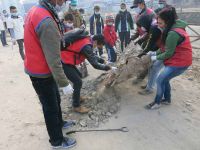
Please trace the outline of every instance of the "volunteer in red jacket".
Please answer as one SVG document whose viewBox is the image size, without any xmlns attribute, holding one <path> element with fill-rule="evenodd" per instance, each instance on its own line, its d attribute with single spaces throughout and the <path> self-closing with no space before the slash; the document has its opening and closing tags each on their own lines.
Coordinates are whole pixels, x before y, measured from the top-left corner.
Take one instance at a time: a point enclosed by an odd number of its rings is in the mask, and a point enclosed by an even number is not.
<svg viewBox="0 0 200 150">
<path fill-rule="evenodd" d="M 169 7 L 171 8 L 165 8 L 159 13 L 158 18 L 158 25 L 162 30 L 163 28 L 162 42 L 160 50 L 157 52 L 156 56 L 151 56 L 152 61 L 159 60 L 163 60 L 164 62 L 164 68 L 161 72 L 157 80 L 157 91 L 156 96 L 154 102 L 150 103 L 147 107 L 149 109 L 154 109 L 158 108 L 163 104 L 170 104 L 171 102 L 171 91 L 170 80 L 180 75 L 185 72 L 192 63 L 192 49 L 190 40 L 185 28 L 186 28 L 187 24 L 183 21 L 178 19 L 175 8 L 173 7 Z"/>
<path fill-rule="evenodd" d="M 85 38 L 78 40 L 74 42 L 68 47 L 62 50 L 61 55 L 63 66 L 65 73 L 68 78 L 73 84 L 73 86 L 74 90 L 72 100 L 73 98 L 72 106 L 73 104 L 73 109 L 75 112 L 82 113 L 87 113 L 91 110 L 81 105 L 81 101 L 82 102 L 87 99 L 80 97 L 80 94 L 82 86 L 82 76 L 78 69 L 77 70 L 76 65 L 78 65 L 85 61 L 86 58 L 89 62 L 95 69 L 107 71 L 110 70 L 115 71 L 116 69 L 116 67 L 111 67 L 107 65 L 103 64 L 106 62 L 93 53 L 93 45 L 92 45 L 90 37 L 85 37 Z M 93 38 L 99 43 L 98 41 L 102 41 L 102 36 L 98 35 L 95 35 Z M 73 32 L 75 31 L 70 31 Z M 70 33 L 69 31 L 68 34 Z"/>
<path fill-rule="evenodd" d="M 107 50 L 108 56 L 108 63 L 112 64 L 112 63 L 116 62 L 117 58 L 116 51 L 116 47 L 115 47 L 117 39 L 117 36 L 114 25 L 114 16 L 112 14 L 108 14 L 107 16 L 106 14 L 106 26 L 104 28 L 104 32 L 103 32 L 105 40 L 106 45 L 105 43 L 105 45 Z"/>
<path fill-rule="evenodd" d="M 40 0 L 38 6 L 35 6 L 30 9 L 25 20 L 24 32 L 25 58 L 24 64 L 25 66 L 25 71 L 30 77 L 33 86 L 40 100 L 42 107 L 46 125 L 47 130 L 50 138 L 49 141 L 53 148 L 69 148 L 75 146 L 76 140 L 69 138 L 64 138 L 62 131 L 62 128 L 67 128 L 72 126 L 73 122 L 67 121 L 69 122 L 63 121 L 61 109 L 60 104 L 61 101 L 58 86 L 63 90 L 64 94 L 68 94 L 73 92 L 73 89 L 69 83 L 64 73 L 60 59 L 60 52 L 61 26 L 57 15 L 54 8 L 56 5 L 57 0 Z"/>
</svg>

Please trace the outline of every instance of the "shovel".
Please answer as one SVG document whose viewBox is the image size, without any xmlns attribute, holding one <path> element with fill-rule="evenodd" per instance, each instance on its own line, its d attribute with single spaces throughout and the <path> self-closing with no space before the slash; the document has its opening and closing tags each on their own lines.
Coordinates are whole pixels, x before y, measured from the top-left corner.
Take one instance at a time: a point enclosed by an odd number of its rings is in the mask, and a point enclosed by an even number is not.
<svg viewBox="0 0 200 150">
<path fill-rule="evenodd" d="M 93 130 L 76 130 L 67 132 L 66 135 L 68 135 L 79 132 L 129 132 L 129 129 L 126 127 L 121 127 L 123 128 L 115 129 L 107 129 Z"/>
</svg>

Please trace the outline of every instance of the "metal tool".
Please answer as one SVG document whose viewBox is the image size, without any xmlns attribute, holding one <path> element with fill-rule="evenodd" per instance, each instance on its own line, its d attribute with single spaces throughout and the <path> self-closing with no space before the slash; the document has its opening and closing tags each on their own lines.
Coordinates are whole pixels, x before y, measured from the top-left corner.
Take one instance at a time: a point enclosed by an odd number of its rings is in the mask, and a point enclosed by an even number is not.
<svg viewBox="0 0 200 150">
<path fill-rule="evenodd" d="M 123 128 L 115 129 L 107 129 L 93 130 L 76 130 L 67 132 L 66 135 L 67 135 L 79 132 L 112 132 L 116 131 L 123 132 L 129 132 L 129 129 L 126 127 L 121 127 Z"/>
</svg>

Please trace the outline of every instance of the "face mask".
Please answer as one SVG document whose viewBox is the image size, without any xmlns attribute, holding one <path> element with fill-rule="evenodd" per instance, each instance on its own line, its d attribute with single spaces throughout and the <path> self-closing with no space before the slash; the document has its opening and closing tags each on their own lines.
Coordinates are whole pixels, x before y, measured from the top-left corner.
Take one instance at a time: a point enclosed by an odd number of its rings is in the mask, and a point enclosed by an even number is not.
<svg viewBox="0 0 200 150">
<path fill-rule="evenodd" d="M 122 12 L 125 12 L 127 10 L 125 9 L 121 9 Z"/>
<path fill-rule="evenodd" d="M 158 30 L 159 28 L 162 33 L 165 29 L 166 28 L 162 28 L 158 26 Z"/>
<path fill-rule="evenodd" d="M 113 24 L 113 22 L 108 22 L 107 24 L 108 26 L 112 26 Z"/>
<path fill-rule="evenodd" d="M 95 11 L 95 14 L 98 15 L 101 13 L 98 11 L 99 12 Z"/>
<path fill-rule="evenodd" d="M 18 15 L 18 13 L 11 13 L 11 16 L 17 17 Z"/>
<path fill-rule="evenodd" d="M 159 4 L 159 8 L 164 8 L 165 5 L 163 4 Z"/>
<path fill-rule="evenodd" d="M 133 10 L 138 14 L 140 14 L 142 11 L 142 9 L 138 7 Z"/>
<path fill-rule="evenodd" d="M 76 10 L 78 8 L 75 6 L 71 6 L 72 11 L 73 10 Z"/>
<path fill-rule="evenodd" d="M 65 26 L 69 28 L 73 28 L 73 23 L 66 23 Z"/>
</svg>

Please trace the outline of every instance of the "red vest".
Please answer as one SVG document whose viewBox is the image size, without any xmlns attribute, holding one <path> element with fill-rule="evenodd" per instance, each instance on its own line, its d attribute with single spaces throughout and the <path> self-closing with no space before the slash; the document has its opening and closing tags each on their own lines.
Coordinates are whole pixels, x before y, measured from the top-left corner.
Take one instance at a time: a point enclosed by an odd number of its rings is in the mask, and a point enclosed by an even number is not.
<svg viewBox="0 0 200 150">
<path fill-rule="evenodd" d="M 81 39 L 77 41 L 76 41 L 73 43 L 63 51 L 61 53 L 61 59 L 64 64 L 74 65 L 78 65 L 82 63 L 83 61 L 84 63 L 85 57 L 82 53 L 81 55 L 81 50 L 87 45 L 91 45 L 92 47 L 91 41 L 89 37 L 86 38 L 82 39 Z"/>
<path fill-rule="evenodd" d="M 50 13 L 44 8 L 40 6 L 34 6 L 29 12 L 25 19 L 24 36 L 25 53 L 26 55 L 24 63 L 26 73 L 27 73 L 30 75 L 46 75 L 51 74 L 51 72 L 46 61 L 41 45 L 36 32 L 38 28 L 41 24 L 43 20 L 47 18 L 51 18 L 53 19 Z"/>
<path fill-rule="evenodd" d="M 175 28 L 171 30 L 174 31 L 178 33 L 179 34 L 184 37 L 185 40 L 179 45 L 176 47 L 174 55 L 171 58 L 164 60 L 164 64 L 167 66 L 183 67 L 190 66 L 192 63 L 192 48 L 189 36 L 185 30 L 181 28 Z M 164 52 L 165 50 L 166 49 L 162 46 L 161 50 Z"/>
</svg>

